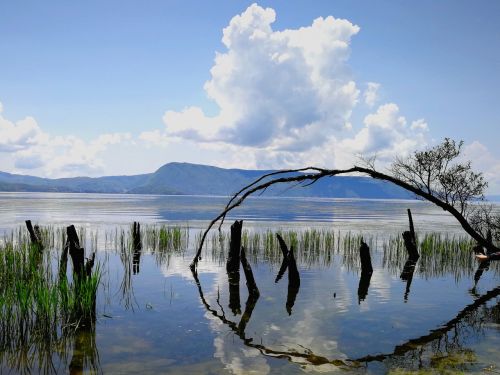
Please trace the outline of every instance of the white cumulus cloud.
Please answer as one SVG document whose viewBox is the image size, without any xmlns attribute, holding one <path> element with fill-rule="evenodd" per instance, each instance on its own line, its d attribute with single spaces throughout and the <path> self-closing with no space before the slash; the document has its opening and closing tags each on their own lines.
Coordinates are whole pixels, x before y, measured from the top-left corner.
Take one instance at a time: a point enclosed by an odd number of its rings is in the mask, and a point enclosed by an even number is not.
<svg viewBox="0 0 500 375">
<path fill-rule="evenodd" d="M 74 136 L 53 136 L 43 131 L 33 117 L 27 117 L 22 120 L 14 122 L 4 118 L 0 113 L 0 154 L 3 154 L 2 159 L 7 160 L 17 169 L 12 172 L 33 173 L 40 175 L 54 177 L 84 175 L 90 175 L 98 173 L 104 168 L 104 162 L 99 156 L 108 146 L 126 141 L 131 139 L 131 135 L 127 133 L 121 133 L 103 134 L 90 141 L 86 141 Z M 0 109 L 4 108 L 0 104 Z"/>
<path fill-rule="evenodd" d="M 428 143 L 427 125 L 423 119 L 416 120 L 409 125 L 405 117 L 400 114 L 399 107 L 393 103 L 390 103 L 379 106 L 375 113 L 368 114 L 364 120 L 364 126 L 353 138 L 346 138 L 340 141 L 338 146 L 344 154 L 353 155 L 369 155 L 376 154 L 378 159 L 384 162 L 391 161 L 397 156 L 403 156 L 415 150 L 424 148 Z"/>
<path fill-rule="evenodd" d="M 223 32 L 222 42 L 227 50 L 216 54 L 214 64 L 210 69 L 211 79 L 204 84 L 205 93 L 219 108 L 219 112 L 210 117 L 198 106 L 188 106 L 180 111 L 167 110 L 162 118 L 166 128 L 142 132 L 139 138 L 150 146 L 166 145 L 170 142 L 195 141 L 202 150 L 216 151 L 221 157 L 206 162 L 226 167 L 259 168 L 282 168 L 312 165 L 327 167 L 349 166 L 357 160 L 355 155 L 377 153 L 382 160 L 427 145 L 427 123 L 421 119 L 408 124 L 396 104 L 382 105 L 373 113 L 366 116 L 362 128 L 353 123 L 352 114 L 361 98 L 368 107 L 373 107 L 378 101 L 379 82 L 368 82 L 362 95 L 351 75 L 348 63 L 351 47 L 351 40 L 361 29 L 349 21 L 331 16 L 317 18 L 310 25 L 295 29 L 273 30 L 276 14 L 274 10 L 253 4 L 242 13 L 233 17 Z"/>
<path fill-rule="evenodd" d="M 346 20 L 329 17 L 316 19 L 310 26 L 280 31 L 273 30 L 272 25 L 277 17 L 274 10 L 253 4 L 241 14 L 234 17 L 223 31 L 222 41 L 227 50 L 216 55 L 214 64 L 210 71 L 211 79 L 203 86 L 207 94 L 219 107 L 219 113 L 211 117 L 206 115 L 201 108 L 190 106 L 179 112 L 167 111 L 163 118 L 166 127 L 165 136 L 207 142 L 215 142 L 278 151 L 304 150 L 325 141 L 326 137 L 346 127 L 352 111 L 358 100 L 359 90 L 351 78 L 346 63 L 349 56 L 351 39 L 359 31 L 359 27 Z M 144 133 L 142 139 L 150 137 L 152 133 Z"/>
</svg>

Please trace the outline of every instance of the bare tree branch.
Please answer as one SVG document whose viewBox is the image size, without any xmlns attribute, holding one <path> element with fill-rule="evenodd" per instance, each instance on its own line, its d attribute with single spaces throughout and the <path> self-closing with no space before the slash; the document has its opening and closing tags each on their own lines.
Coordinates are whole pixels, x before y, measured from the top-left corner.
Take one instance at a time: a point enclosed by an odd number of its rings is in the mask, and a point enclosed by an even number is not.
<svg viewBox="0 0 500 375">
<path fill-rule="evenodd" d="M 357 172 L 373 178 L 390 182 L 405 189 L 445 210 L 455 217 L 465 231 L 475 240 L 481 245 L 493 252 L 498 252 L 500 249 L 489 242 L 479 233 L 473 228 L 467 220 L 453 205 L 426 191 L 412 185 L 395 177 L 386 174 L 361 167 L 355 166 L 348 169 L 326 170 L 312 174 L 302 174 L 294 176 L 274 179 L 258 185 L 252 184 L 250 189 L 248 189 L 240 196 L 233 196 L 232 201 L 216 218 L 211 221 L 203 234 L 196 254 L 191 264 L 191 268 L 195 269 L 198 261 L 200 257 L 204 242 L 208 233 L 215 223 L 226 215 L 231 210 L 241 205 L 248 196 L 276 184 L 283 183 L 298 182 L 316 180 L 321 178 L 353 173 Z"/>
</svg>

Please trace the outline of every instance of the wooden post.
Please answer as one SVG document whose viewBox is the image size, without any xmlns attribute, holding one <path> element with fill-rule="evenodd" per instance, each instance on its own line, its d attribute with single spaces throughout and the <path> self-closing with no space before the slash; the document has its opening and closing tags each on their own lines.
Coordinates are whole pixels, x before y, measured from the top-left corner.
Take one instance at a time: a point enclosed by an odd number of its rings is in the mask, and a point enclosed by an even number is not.
<svg viewBox="0 0 500 375">
<path fill-rule="evenodd" d="M 67 226 L 67 237 L 69 253 L 71 257 L 73 266 L 74 275 L 80 279 L 84 274 L 84 249 L 80 247 L 79 238 L 74 225 Z"/>
<path fill-rule="evenodd" d="M 409 227 L 410 230 L 402 233 L 403 239 L 404 239 L 405 247 L 408 253 L 409 259 L 416 261 L 418 260 L 420 256 L 418 252 L 415 232 L 412 217 L 411 211 L 412 210 L 408 209 Z"/>
<path fill-rule="evenodd" d="M 140 227 L 140 223 L 134 221 L 133 226 L 133 230 L 132 234 L 133 240 L 133 249 L 136 250 L 141 250 L 142 248 L 141 238 Z"/>
<path fill-rule="evenodd" d="M 370 251 L 369 247 L 362 239 L 359 250 L 361 265 L 361 273 L 358 288 L 358 304 L 366 299 L 368 292 L 373 271 L 371 260 Z"/>
<path fill-rule="evenodd" d="M 142 247 L 140 227 L 140 223 L 134 221 L 133 226 L 133 230 L 132 234 L 133 240 L 133 256 L 132 260 L 133 272 L 134 275 L 139 273 L 140 269 L 140 260 Z"/>
<path fill-rule="evenodd" d="M 235 221 L 231 226 L 231 230 L 230 247 L 226 267 L 227 273 L 238 272 L 239 274 L 240 262 L 241 240 L 242 225 L 243 221 Z"/>
<path fill-rule="evenodd" d="M 361 265 L 362 273 L 367 273 L 371 274 L 373 271 L 370 253 L 368 245 L 362 240 L 361 243 L 359 250 Z"/>
<path fill-rule="evenodd" d="M 32 226 L 32 224 L 31 220 L 26 220 L 25 223 L 30 236 L 30 240 L 32 244 L 36 246 L 40 249 L 43 249 L 43 247 L 40 230 L 38 225 Z"/>
<path fill-rule="evenodd" d="M 74 274 L 78 280 L 78 278 L 87 277 L 91 275 L 91 274 L 95 259 L 95 253 L 93 253 L 91 258 L 90 258 L 85 265 L 84 248 L 81 248 L 77 232 L 73 224 L 67 227 L 67 243 L 66 245 L 69 250 L 69 254 L 72 260 Z"/>
<path fill-rule="evenodd" d="M 231 230 L 230 247 L 226 267 L 228 275 L 229 289 L 229 307 L 234 315 L 241 314 L 240 291 L 240 271 L 239 273 L 240 265 L 241 239 L 242 221 L 235 221 L 231 226 Z"/>
</svg>

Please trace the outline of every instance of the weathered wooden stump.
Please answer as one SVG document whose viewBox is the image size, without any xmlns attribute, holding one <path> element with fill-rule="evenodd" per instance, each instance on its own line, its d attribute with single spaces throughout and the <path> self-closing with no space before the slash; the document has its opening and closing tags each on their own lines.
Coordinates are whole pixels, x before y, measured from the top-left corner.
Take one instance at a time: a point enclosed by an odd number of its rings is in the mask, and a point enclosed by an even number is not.
<svg viewBox="0 0 500 375">
<path fill-rule="evenodd" d="M 26 220 L 25 223 L 30 236 L 30 239 L 31 243 L 39 249 L 42 250 L 43 248 L 42 238 L 40 230 L 38 225 L 33 226 L 31 220 Z"/>
<path fill-rule="evenodd" d="M 236 315 L 241 314 L 240 289 L 240 264 L 241 242 L 242 221 L 235 221 L 231 226 L 231 230 L 230 247 L 226 267 L 229 285 L 229 307 L 235 316 Z"/>
<path fill-rule="evenodd" d="M 132 237 L 133 255 L 132 259 L 133 273 L 134 275 L 139 273 L 140 269 L 140 260 L 142 247 L 140 227 L 140 223 L 134 221 L 133 226 Z"/>
<path fill-rule="evenodd" d="M 417 245 L 416 237 L 411 211 L 410 209 L 407 209 L 409 221 L 409 230 L 402 233 L 404 241 L 405 247 L 408 253 L 409 259 L 416 261 L 418 260 L 420 256 L 418 252 Z"/>
<path fill-rule="evenodd" d="M 85 277 L 89 277 L 91 273 L 94 263 L 95 257 L 95 253 L 93 253 L 91 258 L 85 263 L 84 252 L 84 248 L 81 248 L 77 232 L 73 224 L 67 227 L 67 243 L 66 245 L 69 251 L 69 254 L 72 260 L 73 268 L 73 272 L 76 279 L 81 279 Z"/>
<path fill-rule="evenodd" d="M 361 267 L 362 273 L 367 273 L 371 274 L 373 271 L 371 260 L 370 251 L 369 247 L 362 239 L 360 246 L 359 251 L 361 263 Z"/>
<path fill-rule="evenodd" d="M 359 251 L 361 266 L 361 273 L 358 288 L 358 304 L 365 300 L 367 296 L 373 271 L 369 246 L 362 240 L 361 241 Z"/>
<path fill-rule="evenodd" d="M 226 269 L 228 273 L 237 272 L 239 273 L 240 265 L 241 238 L 242 226 L 243 222 L 242 220 L 238 221 L 238 220 L 231 225 L 231 229 L 230 246 L 226 265 Z"/>
</svg>

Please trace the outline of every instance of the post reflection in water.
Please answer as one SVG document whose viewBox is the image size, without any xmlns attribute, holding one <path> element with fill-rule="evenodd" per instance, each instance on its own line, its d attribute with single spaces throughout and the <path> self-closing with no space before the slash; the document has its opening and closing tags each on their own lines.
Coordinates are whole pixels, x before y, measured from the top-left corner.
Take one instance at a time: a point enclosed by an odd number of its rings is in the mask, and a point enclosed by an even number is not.
<svg viewBox="0 0 500 375">
<path fill-rule="evenodd" d="M 72 375 L 76 375 L 83 374 L 85 369 L 87 368 L 94 373 L 100 373 L 100 363 L 98 349 L 95 340 L 95 321 L 88 325 L 83 325 L 75 330 L 73 334 L 72 357 L 69 366 L 69 373 Z"/>
<path fill-rule="evenodd" d="M 400 278 L 401 280 L 406 282 L 406 285 L 404 297 L 404 301 L 407 302 L 409 297 L 410 289 L 414 274 L 417 261 L 410 259 L 408 259 L 405 264 L 401 273 Z"/>
<path fill-rule="evenodd" d="M 358 288 L 358 304 L 359 304 L 366 299 L 370 285 L 372 274 L 371 272 L 361 272 Z"/>
</svg>

